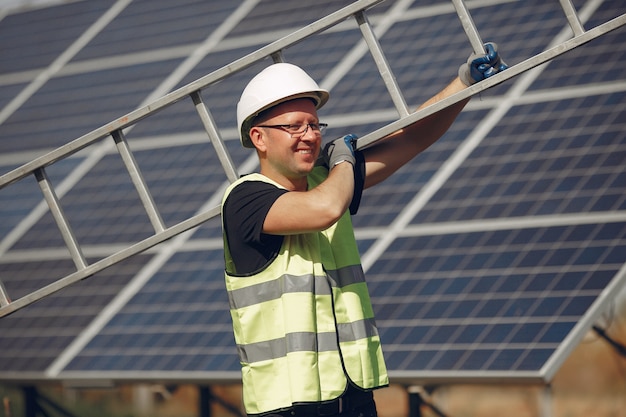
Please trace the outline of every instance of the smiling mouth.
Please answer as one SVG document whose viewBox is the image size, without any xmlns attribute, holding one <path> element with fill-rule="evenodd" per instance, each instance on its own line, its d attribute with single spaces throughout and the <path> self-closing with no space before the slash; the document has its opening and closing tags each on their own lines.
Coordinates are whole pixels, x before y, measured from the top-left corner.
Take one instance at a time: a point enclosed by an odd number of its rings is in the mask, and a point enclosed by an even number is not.
<svg viewBox="0 0 626 417">
<path fill-rule="evenodd" d="M 309 155 L 309 154 L 311 155 L 315 153 L 314 149 L 308 148 L 306 149 L 300 149 L 296 150 L 296 153 L 300 154 Z"/>
</svg>

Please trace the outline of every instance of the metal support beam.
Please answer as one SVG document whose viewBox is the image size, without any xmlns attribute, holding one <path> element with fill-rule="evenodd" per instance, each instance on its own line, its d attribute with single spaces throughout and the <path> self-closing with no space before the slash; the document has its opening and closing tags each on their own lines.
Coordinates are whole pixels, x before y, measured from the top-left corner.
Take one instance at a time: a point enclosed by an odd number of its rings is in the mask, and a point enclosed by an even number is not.
<svg viewBox="0 0 626 417">
<path fill-rule="evenodd" d="M 575 36 L 579 36 L 583 34 L 585 30 L 579 18 L 575 8 L 570 0 L 559 0 L 569 24 Z"/>
<path fill-rule="evenodd" d="M 2 281 L 0 279 L 0 307 L 4 307 L 9 305 L 11 302 L 11 300 L 5 287 Z"/>
<path fill-rule="evenodd" d="M 121 129 L 112 132 L 112 136 L 115 141 L 118 151 L 130 175 L 132 181 L 139 194 L 140 198 L 147 213 L 151 223 L 156 233 L 164 231 L 165 227 L 164 223 L 137 163 L 132 153 L 125 137 Z"/>
<path fill-rule="evenodd" d="M 236 181 L 238 177 L 238 173 L 221 137 L 219 131 L 213 118 L 207 107 L 204 105 L 200 91 L 197 91 L 191 94 L 191 97 L 205 129 L 215 149 L 217 155 L 230 182 Z"/>
<path fill-rule="evenodd" d="M 369 22 L 364 12 L 355 13 L 355 18 L 362 33 L 364 39 L 373 57 L 381 76 L 398 112 L 401 117 L 407 116 L 410 113 L 408 107 L 386 58 Z"/>
<path fill-rule="evenodd" d="M 481 38 L 474 22 L 463 0 L 451 0 L 456 10 L 458 16 L 461 21 L 464 30 L 469 40 L 473 50 L 477 54 L 484 54 L 484 49 L 483 42 Z"/>
<path fill-rule="evenodd" d="M 78 270 L 84 270 L 87 266 L 87 262 L 84 256 L 67 218 L 63 210 L 59 200 L 54 190 L 45 170 L 41 168 L 35 171 L 35 176 L 50 210 L 61 232 L 63 238 L 70 253 L 75 265 Z"/>
</svg>

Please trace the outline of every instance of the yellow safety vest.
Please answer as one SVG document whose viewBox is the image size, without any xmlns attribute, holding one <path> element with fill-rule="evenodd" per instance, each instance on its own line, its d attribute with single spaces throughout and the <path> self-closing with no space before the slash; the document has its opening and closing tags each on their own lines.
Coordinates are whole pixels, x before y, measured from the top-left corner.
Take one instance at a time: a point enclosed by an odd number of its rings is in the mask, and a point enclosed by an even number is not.
<svg viewBox="0 0 626 417">
<path fill-rule="evenodd" d="M 343 393 L 347 385 L 346 375 L 358 386 L 367 390 L 389 385 L 379 336 L 348 211 L 336 224 L 321 232 L 285 236 L 278 256 L 260 273 L 250 276 L 236 276 L 227 271 L 234 271 L 225 236 L 226 283 L 235 338 L 242 367 L 244 405 L 248 414 L 259 414 L 288 408 L 295 404 L 333 400 Z M 233 183 L 225 193 L 224 201 L 232 189 L 243 181 L 262 181 L 282 187 L 261 174 L 250 174 Z M 309 176 L 309 188 L 315 187 L 328 176 L 327 168 L 317 167 Z"/>
</svg>

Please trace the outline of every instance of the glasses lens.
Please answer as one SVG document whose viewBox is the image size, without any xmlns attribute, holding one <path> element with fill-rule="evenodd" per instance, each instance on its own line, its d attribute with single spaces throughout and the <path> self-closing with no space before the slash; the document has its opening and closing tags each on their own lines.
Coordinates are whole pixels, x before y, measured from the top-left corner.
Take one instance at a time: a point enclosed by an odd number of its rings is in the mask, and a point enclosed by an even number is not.
<svg viewBox="0 0 626 417">
<path fill-rule="evenodd" d="M 302 124 L 300 125 L 291 125 L 289 129 L 291 134 L 298 137 L 303 136 L 307 132 L 309 125 L 307 124 Z"/>
<path fill-rule="evenodd" d="M 310 128 L 315 135 L 319 135 L 326 128 L 327 124 L 321 123 L 310 123 L 308 124 L 294 125 L 290 125 L 285 129 L 290 133 L 292 137 L 299 138 L 303 136 L 307 133 Z"/>
</svg>

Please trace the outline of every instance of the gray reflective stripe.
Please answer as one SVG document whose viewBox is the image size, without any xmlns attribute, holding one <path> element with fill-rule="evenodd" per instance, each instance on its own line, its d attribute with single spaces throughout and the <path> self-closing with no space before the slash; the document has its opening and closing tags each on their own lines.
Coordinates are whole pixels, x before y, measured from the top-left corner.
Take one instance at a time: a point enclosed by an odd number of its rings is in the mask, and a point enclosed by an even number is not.
<svg viewBox="0 0 626 417">
<path fill-rule="evenodd" d="M 274 359 L 286 356 L 289 352 L 301 352 L 303 351 L 318 352 L 338 350 L 336 335 L 335 333 L 323 333 L 299 332 L 289 334 L 284 338 L 275 339 L 271 340 L 243 345 L 238 345 L 238 349 L 241 361 L 245 363 L 251 363 L 266 360 Z M 341 342 L 348 342 L 378 336 L 378 332 L 375 324 L 375 320 L 372 318 L 350 323 L 337 325 Z"/>
<path fill-rule="evenodd" d="M 330 295 L 330 290 L 325 276 L 315 276 L 313 282 L 312 275 L 298 276 L 286 274 L 276 280 L 266 282 L 235 290 L 229 291 L 228 294 L 232 306 L 236 308 L 240 308 L 280 298 L 283 293 L 307 292 L 318 295 Z M 352 284 L 365 281 L 363 271 L 360 265 L 355 265 L 335 270 L 331 270 L 327 271 L 329 281 L 333 287 L 343 287 Z M 239 279 L 250 279 L 248 278 L 236 278 Z"/>
<path fill-rule="evenodd" d="M 369 318 L 350 323 L 341 323 L 337 325 L 339 336 L 341 342 L 348 341 L 353 341 L 378 336 L 378 332 L 374 318 Z"/>
<path fill-rule="evenodd" d="M 235 290 L 229 291 L 228 294 L 232 306 L 236 308 L 241 308 L 280 298 L 282 294 L 287 293 L 305 292 L 318 295 L 330 295 L 330 290 L 329 285 L 324 276 L 316 276 L 313 280 L 313 275 L 298 276 L 288 275 L 284 275 L 278 279 Z"/>
<path fill-rule="evenodd" d="M 313 352 L 334 351 L 338 350 L 336 337 L 336 333 L 321 333 L 301 332 L 299 333 L 290 333 L 284 338 L 277 339 L 244 345 L 238 345 L 239 357 L 243 363 L 251 363 L 284 357 L 290 352 L 297 352 L 308 351 Z"/>
<path fill-rule="evenodd" d="M 326 270 L 333 287 L 337 287 L 341 288 L 349 285 L 357 283 L 364 282 L 364 273 L 362 268 L 360 264 L 349 266 L 335 270 Z"/>
</svg>

